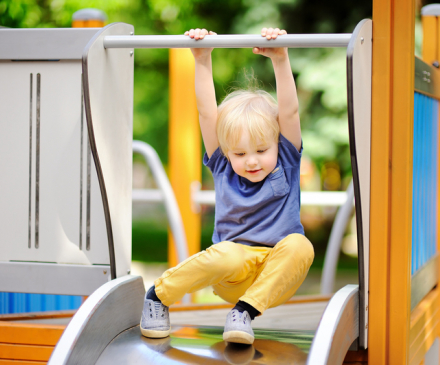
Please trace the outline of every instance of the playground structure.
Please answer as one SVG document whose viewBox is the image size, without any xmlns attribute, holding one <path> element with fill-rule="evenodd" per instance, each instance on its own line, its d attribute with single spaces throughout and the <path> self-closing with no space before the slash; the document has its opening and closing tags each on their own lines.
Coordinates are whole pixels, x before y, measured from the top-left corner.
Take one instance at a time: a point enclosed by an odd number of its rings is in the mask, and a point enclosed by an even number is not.
<svg viewBox="0 0 440 365">
<path fill-rule="evenodd" d="M 351 37 L 344 36 L 339 46 L 348 46 L 348 85 L 350 124 L 350 140 L 358 227 L 360 288 L 350 286 L 337 293 L 330 302 L 311 344 L 308 359 L 300 358 L 310 364 L 341 363 L 349 346 L 356 339 L 354 348 L 368 349 L 368 364 L 438 363 L 438 288 L 437 250 L 438 148 L 438 70 L 429 65 L 439 59 L 437 33 L 429 32 L 429 27 L 437 29 L 437 15 L 427 12 L 424 18 L 424 63 L 413 57 L 414 31 L 414 7 L 412 2 L 395 8 L 390 2 L 375 2 L 373 16 L 374 26 L 371 38 L 371 21 L 361 22 Z M 96 191 L 99 183 L 104 208 L 98 215 L 105 219 L 106 226 L 99 231 L 107 238 L 99 240 L 110 243 L 109 258 L 100 269 L 110 273 L 113 280 L 101 286 L 104 279 L 97 275 L 93 285 L 100 286 L 88 299 L 72 320 L 53 353 L 51 363 L 99 362 L 106 363 L 121 350 L 119 346 L 138 348 L 150 361 L 165 360 L 168 352 L 174 361 L 184 354 L 165 351 L 160 353 L 148 347 L 139 347 L 140 336 L 136 331 L 144 292 L 140 279 L 126 275 L 127 223 L 127 196 L 115 200 L 116 191 L 127 191 L 128 181 L 119 186 L 121 176 L 131 176 L 131 142 L 129 137 L 131 122 L 129 108 L 116 111 L 108 100 L 127 98 L 130 105 L 130 94 L 118 94 L 116 88 L 123 86 L 129 91 L 132 78 L 132 50 L 124 37 L 149 41 L 129 35 L 132 30 L 130 26 L 118 23 L 97 31 L 83 32 L 83 43 L 91 39 L 82 57 L 84 96 L 91 149 L 97 170 L 94 190 L 87 187 L 85 191 Z M 2 263 L 2 272 L 15 282 L 3 284 L 13 286 L 1 290 L 24 291 L 31 287 L 31 282 L 17 281 L 17 265 L 27 265 L 45 274 L 50 264 L 15 264 L 10 258 L 8 263 Z M 39 247 L 38 210 L 30 215 L 31 227 L 38 227 L 23 239 L 35 249 Z M 188 326 L 175 331 L 176 338 L 199 338 L 210 334 L 208 329 L 198 328 L 199 337 Z M 370 128 L 358 117 L 368 115 L 372 109 L 371 146 L 362 127 Z M 65 270 L 77 270 L 65 280 L 79 279 L 73 282 L 78 286 L 85 280 L 81 269 L 72 265 Z M 35 83 L 37 111 L 45 100 L 38 90 L 44 76 L 42 72 Z M 62 285 L 60 277 L 52 281 L 56 289 L 37 287 L 36 292 L 58 292 Z M 260 40 L 247 36 L 240 47 L 252 47 Z M 372 76 L 368 73 L 371 39 L 373 38 Z M 103 49 L 106 41 L 121 41 L 115 49 Z M 2 154 L 19 142 L 18 138 L 1 144 L 6 146 Z M 91 281 L 87 279 L 89 287 L 78 289 L 76 293 L 91 294 Z M 286 38 L 286 46 L 297 46 L 295 36 Z M 18 60 L 29 52 L 24 42 L 25 53 L 4 58 Z M 119 143 L 124 154 L 118 154 L 110 148 Z M 38 276 L 41 285 L 55 274 L 51 271 L 47 277 Z M 102 315 L 112 319 L 110 327 L 101 321 Z M 186 43 L 180 38 L 176 43 L 184 48 L 192 45 Z M 26 202 L 22 204 L 26 213 L 30 199 L 26 195 Z M 121 174 L 120 166 L 127 168 L 128 175 Z M 295 333 L 284 334 L 293 342 Z M 108 128 L 109 124 L 119 125 L 119 130 Z M 1 238 L 2 242 L 11 240 L 11 235 Z M 120 309 L 126 307 L 125 315 L 121 316 Z M 76 60 L 83 51 L 78 47 Z M 220 329 L 210 330 L 213 337 Z M 116 254 L 111 254 L 113 240 Z M 70 288 L 60 292 L 72 294 Z M 36 165 L 31 171 L 38 176 Z M 118 166 L 118 174 L 114 173 L 114 165 Z M 38 149 L 33 160 L 38 161 Z M 216 353 L 226 353 L 225 347 Z M 33 35 L 24 33 L 26 40 Z M 31 191 L 37 191 L 38 182 Z M 372 79 L 372 92 L 368 88 Z M 209 47 L 209 41 L 201 45 Z M 371 179 L 369 169 L 371 156 Z"/>
</svg>

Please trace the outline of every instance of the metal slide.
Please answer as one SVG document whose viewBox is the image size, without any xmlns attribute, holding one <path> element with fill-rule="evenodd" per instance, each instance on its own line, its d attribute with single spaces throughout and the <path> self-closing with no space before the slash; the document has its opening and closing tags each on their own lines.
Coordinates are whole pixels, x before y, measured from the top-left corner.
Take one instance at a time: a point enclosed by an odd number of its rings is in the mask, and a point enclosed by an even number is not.
<svg viewBox="0 0 440 365">
<path fill-rule="evenodd" d="M 90 296 L 74 316 L 64 332 L 49 361 L 49 365 L 74 364 L 246 364 L 330 364 L 334 365 L 341 364 L 350 346 L 359 337 L 358 318 L 359 314 L 358 295 L 358 286 L 348 285 L 336 293 L 328 304 L 316 332 L 302 331 L 255 330 L 255 341 L 253 345 L 226 344 L 222 338 L 223 328 L 200 326 L 172 327 L 171 336 L 163 339 L 149 339 L 142 336 L 139 329 L 139 324 L 145 290 L 141 277 L 128 275 L 106 283 Z"/>
</svg>

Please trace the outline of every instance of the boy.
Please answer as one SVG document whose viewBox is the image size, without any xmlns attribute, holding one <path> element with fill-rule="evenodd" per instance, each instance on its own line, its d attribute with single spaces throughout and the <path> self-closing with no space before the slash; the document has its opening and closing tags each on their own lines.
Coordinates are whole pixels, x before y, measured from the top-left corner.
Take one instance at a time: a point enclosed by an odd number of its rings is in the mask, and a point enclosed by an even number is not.
<svg viewBox="0 0 440 365">
<path fill-rule="evenodd" d="M 285 302 L 294 294 L 305 278 L 314 258 L 313 247 L 304 235 L 299 215 L 300 205 L 299 173 L 302 145 L 296 89 L 286 48 L 254 48 L 252 52 L 271 58 L 274 68 L 277 85 L 278 104 L 268 93 L 260 90 L 248 91 L 242 90 L 230 93 L 217 109 L 212 76 L 211 48 L 191 49 L 195 59 L 196 74 L 195 82 L 199 120 L 206 151 L 203 162 L 213 172 L 216 194 L 215 226 L 212 246 L 165 272 L 147 292 L 141 322 L 141 332 L 145 337 L 159 338 L 168 336 L 170 331 L 168 306 L 179 300 L 187 293 L 191 293 L 209 285 L 213 286 L 215 293 L 227 301 L 236 304 L 227 317 L 223 337 L 226 342 L 253 344 L 254 338 L 251 321 L 270 307 L 275 307 Z M 285 34 L 284 30 L 263 28 L 261 35 L 269 41 Z M 201 41 L 208 32 L 204 29 L 192 29 L 184 34 Z"/>
</svg>

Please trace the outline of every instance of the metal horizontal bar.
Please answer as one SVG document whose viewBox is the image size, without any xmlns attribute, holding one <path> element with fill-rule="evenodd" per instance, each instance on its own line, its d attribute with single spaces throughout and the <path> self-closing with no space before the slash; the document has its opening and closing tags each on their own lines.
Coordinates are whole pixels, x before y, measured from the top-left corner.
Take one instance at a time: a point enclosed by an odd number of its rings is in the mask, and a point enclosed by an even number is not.
<svg viewBox="0 0 440 365">
<path fill-rule="evenodd" d="M 347 192 L 323 192 L 319 191 L 315 192 L 307 192 L 301 192 L 301 206 L 341 206 L 347 201 Z M 158 203 L 163 201 L 163 195 L 160 190 L 152 189 L 137 189 L 133 190 L 132 197 L 133 202 L 139 203 L 154 202 Z M 199 190 L 193 194 L 194 203 L 205 205 L 215 205 L 215 190 Z"/>
<path fill-rule="evenodd" d="M 260 35 L 218 35 L 206 36 L 201 40 L 195 40 L 183 35 L 148 35 L 104 36 L 104 48 L 212 48 L 251 48 L 255 47 L 268 48 L 280 47 L 299 48 L 347 47 L 352 34 L 347 33 L 342 33 L 340 34 L 291 34 L 279 36 L 276 40 L 268 40 Z"/>
</svg>

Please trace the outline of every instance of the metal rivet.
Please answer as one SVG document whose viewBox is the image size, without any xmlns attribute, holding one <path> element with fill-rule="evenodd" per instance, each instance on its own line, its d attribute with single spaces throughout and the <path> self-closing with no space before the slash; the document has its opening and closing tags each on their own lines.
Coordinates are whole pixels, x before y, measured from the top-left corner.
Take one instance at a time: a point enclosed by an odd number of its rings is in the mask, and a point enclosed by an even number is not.
<svg viewBox="0 0 440 365">
<path fill-rule="evenodd" d="M 130 51 L 130 56 L 133 56 L 134 52 L 132 51 Z"/>
<path fill-rule="evenodd" d="M 131 271 L 129 270 L 127 270 L 127 274 L 130 275 Z"/>
<path fill-rule="evenodd" d="M 360 41 L 361 39 L 361 44 L 365 43 L 364 42 L 364 38 L 362 36 L 361 38 Z"/>
<path fill-rule="evenodd" d="M 104 275 L 108 273 L 107 272 L 105 269 L 103 272 Z"/>
<path fill-rule="evenodd" d="M 134 32 L 130 32 L 130 35 L 134 35 Z"/>
</svg>

